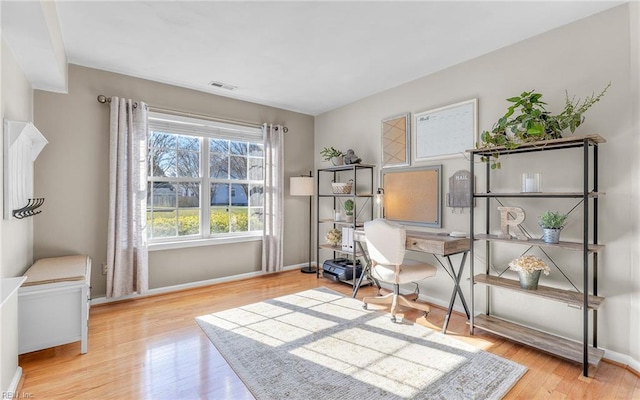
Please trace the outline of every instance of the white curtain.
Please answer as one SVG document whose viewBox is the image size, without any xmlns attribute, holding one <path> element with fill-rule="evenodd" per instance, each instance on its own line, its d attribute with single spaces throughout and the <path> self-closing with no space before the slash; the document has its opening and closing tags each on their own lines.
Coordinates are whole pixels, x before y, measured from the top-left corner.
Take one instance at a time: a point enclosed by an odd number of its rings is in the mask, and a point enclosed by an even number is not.
<svg viewBox="0 0 640 400">
<path fill-rule="evenodd" d="M 146 237 L 146 210 L 147 184 L 146 163 L 147 141 L 147 106 L 142 102 L 135 102 L 131 100 L 111 97 L 110 129 L 110 180 L 107 263 L 107 298 L 115 298 L 135 293 L 142 294 L 148 289 L 148 259 Z"/>
<path fill-rule="evenodd" d="M 264 231 L 262 261 L 262 272 L 272 272 L 281 271 L 283 264 L 283 203 L 284 199 L 283 188 L 284 181 L 283 144 L 283 126 L 263 125 L 265 161 L 264 219 Z"/>
</svg>

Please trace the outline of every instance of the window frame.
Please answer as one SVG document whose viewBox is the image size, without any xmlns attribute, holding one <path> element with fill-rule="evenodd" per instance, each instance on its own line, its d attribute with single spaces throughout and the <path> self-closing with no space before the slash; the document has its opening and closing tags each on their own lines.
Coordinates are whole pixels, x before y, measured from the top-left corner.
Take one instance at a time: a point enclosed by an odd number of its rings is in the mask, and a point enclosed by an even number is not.
<svg viewBox="0 0 640 400">
<path fill-rule="evenodd" d="M 199 155 L 199 177 L 154 177 L 147 171 L 147 184 L 151 186 L 157 182 L 167 182 L 173 184 L 185 182 L 200 183 L 199 198 L 199 233 L 189 235 L 153 238 L 147 237 L 149 250 L 156 250 L 203 246 L 215 244 L 232 243 L 261 240 L 264 235 L 264 230 L 216 233 L 211 233 L 211 183 L 240 184 L 249 186 L 258 184 L 264 186 L 265 181 L 264 170 L 264 149 L 261 129 L 188 117 L 179 116 L 163 113 L 151 112 L 149 116 L 148 135 L 154 132 L 161 132 L 174 135 L 190 136 L 198 139 L 200 148 Z M 221 178 L 211 178 L 210 141 L 213 139 L 226 140 L 247 143 L 247 175 L 245 179 Z M 250 158 L 261 158 L 252 155 L 250 150 L 252 144 L 262 145 L 263 175 L 261 180 L 250 179 Z M 247 197 L 247 215 L 248 221 L 251 216 L 250 193 Z M 146 208 L 153 213 L 154 207 L 153 203 Z M 228 208 L 232 207 L 230 197 Z M 180 209 L 176 202 L 176 210 Z M 151 224 L 147 229 L 153 229 Z M 264 211 L 264 202 L 261 207 Z M 177 229 L 180 224 L 176 223 Z"/>
</svg>

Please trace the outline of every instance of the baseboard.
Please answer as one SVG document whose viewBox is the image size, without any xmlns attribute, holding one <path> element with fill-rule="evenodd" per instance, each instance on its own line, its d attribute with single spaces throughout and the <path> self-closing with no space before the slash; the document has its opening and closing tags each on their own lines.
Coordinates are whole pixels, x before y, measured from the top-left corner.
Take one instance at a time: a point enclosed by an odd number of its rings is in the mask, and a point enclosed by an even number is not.
<svg viewBox="0 0 640 400">
<path fill-rule="evenodd" d="M 287 271 L 299 269 L 304 268 L 309 266 L 309 263 L 307 262 L 304 263 L 296 264 L 288 266 L 282 268 L 282 271 Z M 312 267 L 315 267 L 317 263 L 313 262 L 311 264 Z"/>
<path fill-rule="evenodd" d="M 631 356 L 602 348 L 606 351 L 603 357 L 604 361 L 611 361 L 616 364 L 626 368 L 636 375 L 640 376 L 640 362 L 632 358 Z"/>
<path fill-rule="evenodd" d="M 5 397 L 5 393 L 10 395 L 5 398 L 17 398 L 19 397 L 17 392 L 22 375 L 22 368 L 18 365 L 15 372 L 12 380 L 9 387 L 6 392 L 3 392 L 3 400 Z M 13 395 L 13 397 L 10 396 Z"/>
<path fill-rule="evenodd" d="M 190 289 L 226 282 L 229 282 L 246 279 L 258 276 L 264 275 L 263 271 L 257 271 L 235 275 L 188 283 L 152 289 L 148 290 L 145 294 L 141 295 L 135 294 L 114 298 L 99 297 L 91 299 L 91 305 L 107 304 L 108 303 L 141 298 Z M 308 263 L 294 264 L 296 265 L 284 266 L 280 271 L 286 271 L 298 269 L 308 266 Z M 314 262 L 311 266 L 315 266 Z"/>
</svg>

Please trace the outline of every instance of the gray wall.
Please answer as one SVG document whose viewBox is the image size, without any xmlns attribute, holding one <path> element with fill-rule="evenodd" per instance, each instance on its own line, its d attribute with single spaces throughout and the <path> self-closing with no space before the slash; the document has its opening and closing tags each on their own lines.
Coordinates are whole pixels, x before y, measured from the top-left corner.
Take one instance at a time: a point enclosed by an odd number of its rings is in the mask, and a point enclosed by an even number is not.
<svg viewBox="0 0 640 400">
<path fill-rule="evenodd" d="M 613 82 L 605 98 L 587 112 L 585 122 L 575 135 L 597 133 L 608 140 L 600 149 L 600 189 L 607 194 L 600 202 L 599 241 L 607 246 L 600 260 L 600 294 L 607 297 L 599 317 L 599 345 L 611 351 L 608 356 L 638 364 L 640 357 L 636 341 L 640 334 L 637 315 L 639 283 L 636 274 L 638 254 L 637 212 L 638 196 L 638 147 L 637 112 L 632 112 L 632 104 L 637 104 L 637 58 L 632 69 L 629 57 L 637 54 L 637 7 L 627 4 L 375 95 L 316 117 L 315 132 L 316 166 L 323 165 L 318 153 L 325 145 L 343 149 L 352 148 L 368 163 L 380 165 L 380 135 L 382 119 L 405 112 L 415 113 L 478 97 L 480 130 L 487 129 L 505 112 L 508 104 L 504 99 L 532 89 L 542 92 L 550 110 L 558 112 L 564 106 L 565 88 L 572 95 L 583 98 Z M 504 157 L 502 170 L 492 172 L 492 188 L 497 191 L 519 191 L 521 172 L 543 171 L 543 187 L 548 190 L 579 190 L 582 173 L 580 152 L 563 151 Z M 535 325 L 541 329 L 576 339 L 581 339 L 581 312 L 556 303 L 496 290 L 492 302 L 494 311 L 513 320 Z M 574 205 L 567 202 L 519 201 L 504 200 L 505 205 L 524 207 L 528 216 L 524 226 L 535 235 L 542 235 L 535 219 L 545 209 L 568 211 Z M 447 305 L 452 285 L 449 276 L 441 270 L 438 276 L 423 283 L 421 293 Z M 551 253 L 575 283 L 581 283 L 580 256 L 560 251 Z M 469 213 L 453 213 L 446 207 L 443 213 L 443 231 L 469 231 Z M 508 262 L 526 249 L 519 246 L 496 246 L 492 264 L 501 271 Z M 443 194 L 448 192 L 447 178 L 457 170 L 469 168 L 469 161 L 462 157 L 432 162 L 443 165 Z M 568 240 L 579 239 L 581 234 L 581 215 L 579 211 L 572 214 L 569 225 L 562 235 Z M 552 285 L 567 286 L 559 272 L 555 271 L 545 280 Z M 480 256 L 476 263 L 477 272 L 485 271 L 484 258 Z M 477 222 L 483 226 L 482 216 L 485 205 L 482 201 Z M 414 253 L 412 257 L 433 261 L 430 256 Z M 477 172 L 479 187 L 484 187 L 483 173 Z M 477 290 L 480 305 L 484 290 Z M 463 291 L 469 292 L 468 284 L 463 282 Z"/>
<path fill-rule="evenodd" d="M 97 95 L 125 97 L 144 101 L 153 106 L 235 120 L 259 123 L 282 123 L 290 129 L 285 138 L 285 191 L 288 191 L 288 177 L 307 172 L 313 168 L 313 117 L 302 114 L 104 71 L 69 65 L 69 94 L 61 94 L 36 90 L 34 95 L 35 123 L 50 142 L 35 164 L 35 184 L 39 195 L 47 198 L 45 210 L 35 218 L 34 257 L 38 258 L 75 253 L 87 254 L 93 259 L 92 284 L 93 298 L 105 295 L 106 280 L 99 266 L 106 260 L 108 185 L 109 106 L 96 102 Z M 223 244 L 185 249 L 154 251 L 150 253 L 150 288 L 163 287 L 261 270 L 261 242 L 249 242 L 240 244 Z M 303 199 L 285 196 L 285 266 L 307 262 L 308 203 Z"/>
</svg>

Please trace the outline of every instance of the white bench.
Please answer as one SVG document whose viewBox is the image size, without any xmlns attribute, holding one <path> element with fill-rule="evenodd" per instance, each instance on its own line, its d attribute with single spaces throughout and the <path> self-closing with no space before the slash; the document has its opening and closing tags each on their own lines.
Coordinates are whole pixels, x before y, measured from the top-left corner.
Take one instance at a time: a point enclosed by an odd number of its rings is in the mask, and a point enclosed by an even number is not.
<svg viewBox="0 0 640 400">
<path fill-rule="evenodd" d="M 74 342 L 81 341 L 81 354 L 87 353 L 87 344 L 90 291 L 91 259 L 87 256 L 80 255 L 44 258 L 37 261 L 23 274 L 28 278 L 18 292 L 19 348 L 19 354 L 25 353 Z"/>
</svg>

